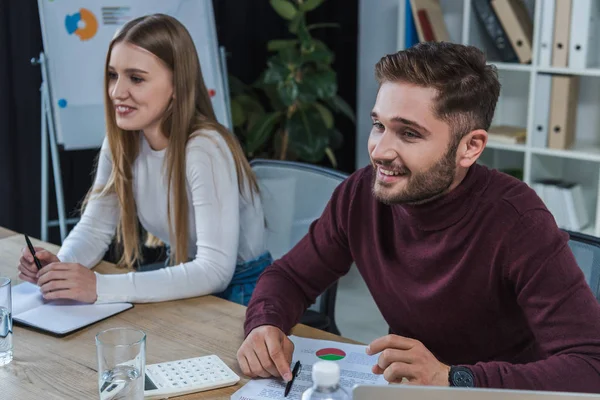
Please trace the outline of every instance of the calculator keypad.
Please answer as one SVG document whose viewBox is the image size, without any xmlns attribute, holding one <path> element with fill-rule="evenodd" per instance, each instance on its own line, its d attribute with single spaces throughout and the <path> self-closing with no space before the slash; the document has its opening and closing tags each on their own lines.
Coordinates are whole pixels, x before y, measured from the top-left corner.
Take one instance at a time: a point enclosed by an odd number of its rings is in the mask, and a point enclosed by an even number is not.
<svg viewBox="0 0 600 400">
<path fill-rule="evenodd" d="M 170 390 L 197 388 L 200 390 L 205 387 L 210 388 L 223 386 L 237 382 L 240 378 L 219 358 L 213 355 L 176 361 L 149 365 L 145 368 L 147 373 L 161 392 L 164 389 Z"/>
</svg>

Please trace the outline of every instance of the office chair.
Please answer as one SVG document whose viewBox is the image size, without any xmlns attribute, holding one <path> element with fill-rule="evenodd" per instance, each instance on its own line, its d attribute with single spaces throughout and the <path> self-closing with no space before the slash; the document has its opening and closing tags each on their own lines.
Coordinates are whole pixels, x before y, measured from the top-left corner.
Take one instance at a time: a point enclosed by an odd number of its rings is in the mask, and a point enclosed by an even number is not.
<svg viewBox="0 0 600 400">
<path fill-rule="evenodd" d="M 299 162 L 258 159 L 253 159 L 250 164 L 257 177 L 261 192 L 261 200 L 263 205 L 267 227 L 267 247 L 275 260 L 281 257 L 297 244 L 308 231 L 310 224 L 321 215 L 334 190 L 348 175 L 331 169 Z M 337 290 L 337 281 L 315 300 L 317 301 L 302 316 L 301 323 L 339 335 L 340 333 L 335 322 L 335 302 Z"/>
<path fill-rule="evenodd" d="M 565 230 L 568 233 L 570 238 L 568 243 L 574 255 L 578 265 L 582 270 L 585 276 L 585 278 L 597 300 L 600 302 L 600 238 L 582 233 Z"/>
</svg>

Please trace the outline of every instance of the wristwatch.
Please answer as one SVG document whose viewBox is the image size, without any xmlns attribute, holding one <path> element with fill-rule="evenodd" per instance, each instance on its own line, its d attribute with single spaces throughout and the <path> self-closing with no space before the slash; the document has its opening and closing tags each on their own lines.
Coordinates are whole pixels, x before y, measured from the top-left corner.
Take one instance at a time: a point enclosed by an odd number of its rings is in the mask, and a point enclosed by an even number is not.
<svg viewBox="0 0 600 400">
<path fill-rule="evenodd" d="M 449 386 L 454 387 L 474 387 L 474 376 L 470 369 L 466 367 L 458 366 L 451 366 L 449 373 Z"/>
</svg>

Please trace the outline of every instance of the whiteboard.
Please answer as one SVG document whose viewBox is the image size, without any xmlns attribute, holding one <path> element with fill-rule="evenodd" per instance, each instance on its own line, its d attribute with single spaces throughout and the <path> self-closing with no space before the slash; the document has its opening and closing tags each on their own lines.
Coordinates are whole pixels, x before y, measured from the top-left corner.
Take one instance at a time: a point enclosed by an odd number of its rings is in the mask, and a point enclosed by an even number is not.
<svg viewBox="0 0 600 400">
<path fill-rule="evenodd" d="M 56 131 L 57 142 L 66 150 L 97 148 L 101 146 L 105 133 L 103 85 L 105 60 L 109 44 L 117 30 L 129 20 L 148 14 L 162 13 L 175 17 L 188 29 L 197 49 L 206 86 L 209 91 L 218 121 L 227 127 L 226 96 L 220 64 L 212 0 L 52 0 L 38 0 L 39 12 L 46 64 L 49 80 L 49 90 Z"/>
</svg>

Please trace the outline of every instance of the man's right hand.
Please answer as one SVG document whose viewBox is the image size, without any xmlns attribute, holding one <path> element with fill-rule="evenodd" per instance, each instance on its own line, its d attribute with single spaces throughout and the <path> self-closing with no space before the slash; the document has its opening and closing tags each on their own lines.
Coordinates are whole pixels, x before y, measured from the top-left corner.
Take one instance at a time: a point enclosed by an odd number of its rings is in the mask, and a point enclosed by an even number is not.
<svg viewBox="0 0 600 400">
<path fill-rule="evenodd" d="M 28 247 L 24 247 L 17 267 L 19 271 L 19 279 L 35 284 L 37 284 L 38 278 L 37 276 L 38 270 L 33 257 Z M 42 267 L 55 262 L 60 262 L 56 255 L 40 247 L 34 247 L 36 252 L 36 256 L 39 260 Z"/>
<path fill-rule="evenodd" d="M 286 382 L 292 380 L 292 373 L 290 367 L 294 346 L 290 339 L 279 328 L 268 325 L 264 325 L 253 329 L 243 342 L 237 353 L 237 359 L 243 373 L 248 376 L 253 378 L 258 377 L 267 378 L 273 376 L 278 377 L 282 377 Z"/>
</svg>

